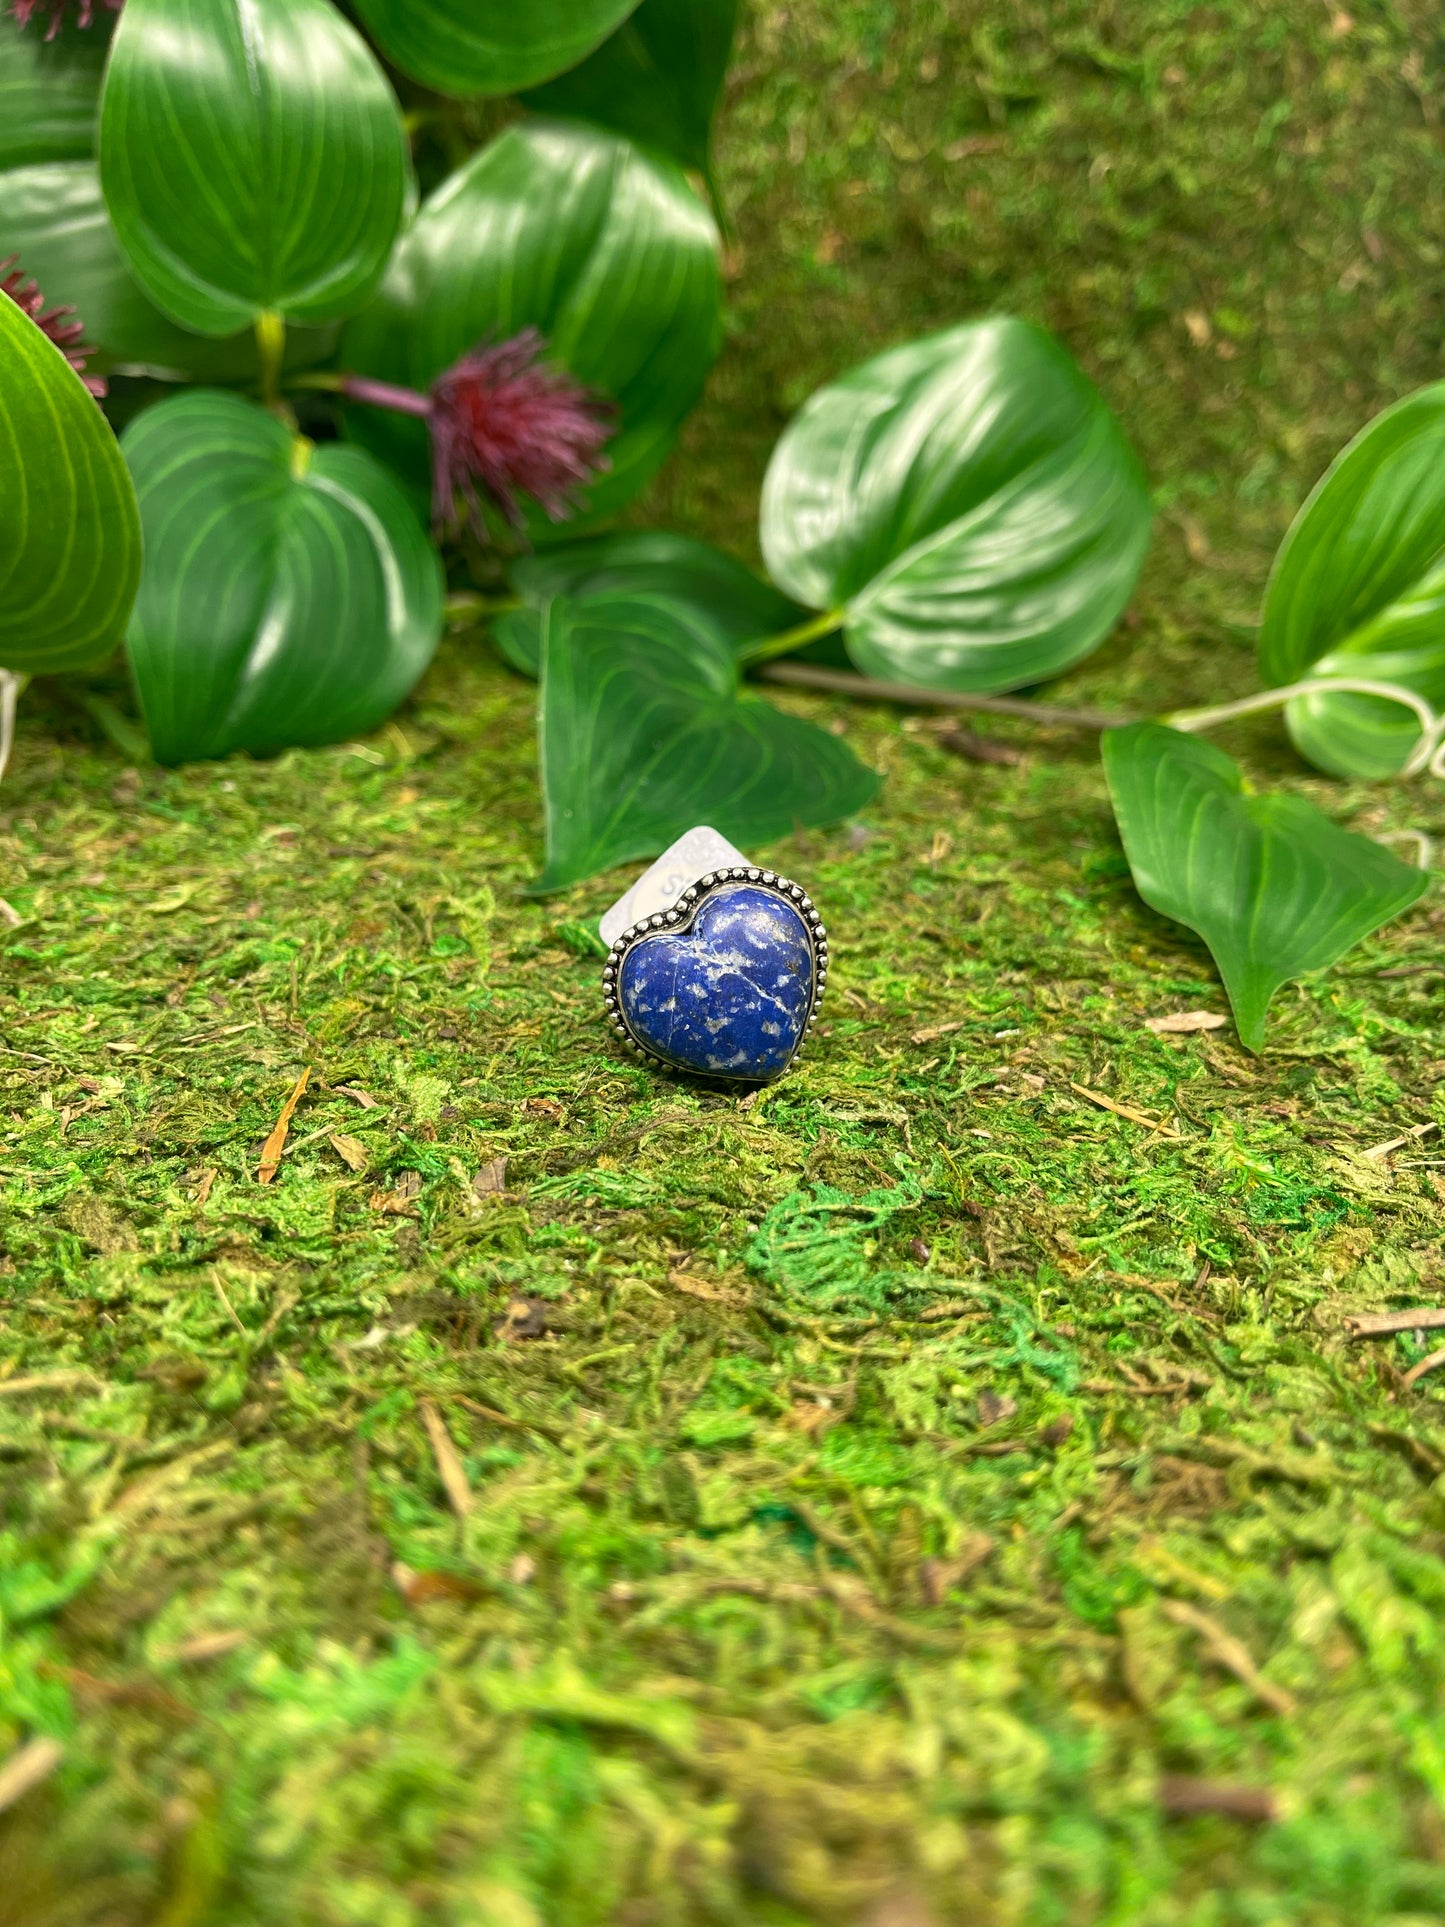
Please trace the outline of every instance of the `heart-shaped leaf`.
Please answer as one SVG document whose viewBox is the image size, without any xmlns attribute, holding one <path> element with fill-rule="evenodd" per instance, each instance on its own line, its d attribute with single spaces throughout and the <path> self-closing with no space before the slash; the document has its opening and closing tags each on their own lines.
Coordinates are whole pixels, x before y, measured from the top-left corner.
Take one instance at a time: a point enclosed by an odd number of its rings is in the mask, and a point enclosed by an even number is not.
<svg viewBox="0 0 1445 1927">
<path fill-rule="evenodd" d="M 839 739 L 756 698 L 740 695 L 736 659 L 694 611 L 661 595 L 617 593 L 551 602 L 544 613 L 539 736 L 547 831 L 547 864 L 536 891 L 558 890 L 625 861 L 655 855 L 688 829 L 707 822 L 745 850 L 803 826 L 833 822 L 861 808 L 877 792 L 878 780 Z"/>
<path fill-rule="evenodd" d="M 116 32 L 101 103 L 100 171 L 117 236 L 138 279 L 156 304 L 185 327 L 206 335 L 232 335 L 269 311 L 298 324 L 317 325 L 346 316 L 366 300 L 385 268 L 403 213 L 408 157 L 399 108 L 385 76 L 364 41 L 328 0 L 129 0 Z"/>
<path fill-rule="evenodd" d="M 1415 392 L 1375 418 L 1339 455 L 1303 506 L 1279 550 L 1267 592 L 1259 644 L 1261 674 L 1275 686 L 1317 676 L 1321 692 L 1297 699 L 1285 710 L 1290 732 L 1302 755 L 1330 773 L 1380 778 L 1397 773 L 1419 741 L 1419 721 L 1403 705 L 1367 695 L 1328 693 L 1330 677 L 1349 677 L 1406 685 L 1437 708 L 1445 707 L 1445 382 Z"/>
<path fill-rule="evenodd" d="M 587 492 L 594 517 L 609 513 L 631 498 L 666 456 L 681 420 L 696 400 L 721 341 L 720 279 L 713 220 L 675 167 L 649 158 L 615 136 L 577 124 L 536 121 L 512 127 L 453 176 L 426 202 L 402 241 L 376 301 L 348 325 L 340 350 L 345 366 L 366 376 L 424 391 L 451 364 L 485 340 L 501 340 L 535 326 L 547 341 L 549 357 L 617 403 L 620 427 L 607 448 L 611 466 Z M 430 491 L 430 457 L 424 424 L 372 408 L 352 407 L 347 415 L 354 434 L 385 457 L 423 493 Z M 532 533 L 535 541 L 551 527 L 538 513 Z"/>
<path fill-rule="evenodd" d="M 356 10 L 386 56 L 402 72 L 439 92 L 456 96 L 505 94 L 533 86 L 585 59 L 628 15 L 639 0 L 494 0 L 355 0 Z"/>
<path fill-rule="evenodd" d="M 7 8 L 0 15 L 0 170 L 42 161 L 88 157 L 93 153 L 96 116 L 108 38 L 99 22 L 85 31 L 68 22 L 52 39 L 38 23 L 23 33 Z"/>
<path fill-rule="evenodd" d="M 528 103 L 544 112 L 577 116 L 611 128 L 710 177 L 711 125 L 727 68 L 737 22 L 738 0 L 644 0 L 617 31 L 581 65 L 527 94 Z"/>
<path fill-rule="evenodd" d="M 120 643 L 141 571 L 141 530 L 135 495 L 121 452 L 97 404 L 65 358 L 16 303 L 0 295 L 0 668 L 34 674 L 73 668 L 104 655 Z"/>
<path fill-rule="evenodd" d="M 685 607 L 731 651 L 797 624 L 804 612 L 732 556 L 697 539 L 663 532 L 626 532 L 572 541 L 519 559 L 513 565 L 510 579 L 524 606 L 503 615 L 493 626 L 493 639 L 505 660 L 524 674 L 537 676 L 540 663 L 542 611 L 550 599 L 620 591 L 662 594 Z"/>
<path fill-rule="evenodd" d="M 959 691 L 1001 691 L 1052 677 L 1090 652 L 1110 630 L 1131 594 L 1147 548 L 1151 508 L 1141 466 L 1100 396 L 1060 345 L 1041 328 L 1001 317 L 963 325 L 879 356 L 813 396 L 786 430 L 769 465 L 762 502 L 762 548 L 770 573 L 781 588 L 813 608 L 839 610 L 854 663 L 873 676 Z"/>
<path fill-rule="evenodd" d="M 116 242 L 93 161 L 71 160 L 17 168 L 0 178 L 0 260 L 14 253 L 45 293 L 48 304 L 73 306 L 85 324 L 85 339 L 100 352 L 92 366 L 138 368 L 210 381 L 255 381 L 259 375 L 259 359 L 253 330 L 220 341 L 183 330 L 153 305 L 134 278 Z M 311 365 L 334 349 L 336 329 L 288 330 L 285 363 L 292 368 Z"/>
<path fill-rule="evenodd" d="M 431 659 L 442 627 L 443 583 L 437 558 L 396 481 L 366 452 L 336 443 L 313 447 L 256 405 L 219 391 L 196 391 L 169 399 L 136 418 L 123 442 L 139 494 L 146 541 L 146 568 L 128 639 L 133 672 L 156 756 L 164 763 L 341 741 L 377 726 L 411 690 Z"/>
<path fill-rule="evenodd" d="M 1361 939 L 1417 901 L 1428 878 L 1365 837 L 1343 831 L 1302 797 L 1247 791 L 1236 762 L 1212 744 L 1155 723 L 1138 723 L 1104 733 L 1104 764 L 1124 846 L 1139 893 L 1154 910 L 1193 929 L 1209 947 L 1223 978 L 1241 1040 L 1253 1052 L 1262 1049 L 1267 1006 L 1281 984 L 1333 964 Z"/>
</svg>

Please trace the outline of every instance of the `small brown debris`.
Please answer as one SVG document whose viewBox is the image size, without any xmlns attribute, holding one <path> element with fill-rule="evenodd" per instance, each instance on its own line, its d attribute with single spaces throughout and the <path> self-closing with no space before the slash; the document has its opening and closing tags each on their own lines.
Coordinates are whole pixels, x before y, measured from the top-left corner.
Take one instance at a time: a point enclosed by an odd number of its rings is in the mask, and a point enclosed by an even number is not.
<svg viewBox="0 0 1445 1927">
<path fill-rule="evenodd" d="M 438 1599 L 473 1601 L 485 1596 L 487 1588 L 461 1575 L 433 1570 L 419 1571 L 397 1560 L 391 1567 L 391 1577 L 407 1605 L 414 1608 Z"/>
<path fill-rule="evenodd" d="M 338 1085 L 334 1087 L 338 1094 L 349 1097 L 364 1110 L 382 1109 L 381 1104 L 372 1094 L 360 1087 L 349 1085 Z"/>
<path fill-rule="evenodd" d="M 939 732 L 935 739 L 939 747 L 978 763 L 1005 766 L 1017 766 L 1023 759 L 1021 752 L 1010 746 L 960 726 L 953 726 Z"/>
<path fill-rule="evenodd" d="M 1145 1027 L 1154 1033 L 1172 1035 L 1215 1031 L 1226 1026 L 1229 1020 L 1226 1015 L 1203 1010 L 1193 1010 L 1145 1019 Z"/>
<path fill-rule="evenodd" d="M 1057 1447 L 1067 1441 L 1071 1436 L 1075 1428 L 1075 1418 L 1071 1412 L 1066 1411 L 1061 1413 L 1040 1429 L 1039 1436 L 1041 1443 L 1051 1447 Z"/>
<path fill-rule="evenodd" d="M 508 1578 L 513 1585 L 522 1586 L 529 1585 L 536 1576 L 537 1568 L 536 1560 L 528 1553 L 519 1553 L 512 1561 L 508 1568 Z"/>
<path fill-rule="evenodd" d="M 187 1180 L 196 1184 L 195 1201 L 196 1206 L 204 1206 L 208 1201 L 219 1173 L 218 1167 L 205 1167 Z"/>
<path fill-rule="evenodd" d="M 224 1657 L 240 1649 L 248 1643 L 250 1636 L 244 1629 L 236 1628 L 196 1634 L 160 1656 L 181 1664 L 200 1664 Z"/>
<path fill-rule="evenodd" d="M 480 1166 L 472 1182 L 472 1191 L 477 1198 L 497 1197 L 505 1193 L 508 1165 L 508 1158 L 499 1154 Z"/>
<path fill-rule="evenodd" d="M 494 1334 L 501 1343 L 536 1339 L 544 1336 L 548 1328 L 548 1315 L 551 1308 L 547 1300 L 541 1298 L 518 1295 L 509 1302 L 503 1315 L 493 1326 Z"/>
<path fill-rule="evenodd" d="M 372 1162 L 371 1155 L 365 1143 L 353 1136 L 340 1133 L 330 1134 L 329 1142 L 332 1148 L 351 1171 L 358 1173 L 366 1171 Z"/>
<path fill-rule="evenodd" d="M 392 1190 L 378 1189 L 372 1193 L 369 1202 L 371 1209 L 381 1215 L 415 1216 L 414 1204 L 423 1187 L 421 1175 L 413 1169 L 401 1172 Z"/>
<path fill-rule="evenodd" d="M 64 1758 L 65 1750 L 59 1741 L 44 1735 L 33 1739 L 13 1752 L 0 1770 L 0 1812 L 7 1811 L 51 1776 Z"/>
<path fill-rule="evenodd" d="M 1158 1792 L 1159 1804 L 1166 1813 L 1178 1817 L 1201 1814 L 1215 1814 L 1258 1823 L 1270 1823 L 1278 1818 L 1277 1802 L 1270 1789 L 1177 1775 L 1167 1775 L 1160 1782 Z"/>
<path fill-rule="evenodd" d="M 934 1606 L 942 1605 L 949 1590 L 962 1584 L 988 1561 L 995 1549 L 995 1542 L 989 1535 L 979 1532 L 971 1535 L 955 1555 L 948 1558 L 925 1558 L 919 1564 L 919 1577 L 927 1604 Z"/>
<path fill-rule="evenodd" d="M 921 1265 L 925 1265 L 930 1261 L 931 1251 L 927 1243 L 921 1238 L 916 1237 L 910 1241 L 909 1250 L 915 1261 Z"/>
<path fill-rule="evenodd" d="M 1445 1307 L 1416 1307 L 1397 1312 L 1378 1314 L 1360 1314 L 1344 1319 L 1344 1330 L 1350 1337 L 1359 1338 L 1389 1335 L 1404 1331 L 1445 1328 Z"/>
<path fill-rule="evenodd" d="M 1209 345 L 1213 336 L 1213 329 L 1208 315 L 1201 311 L 1186 311 L 1182 317 L 1185 329 L 1193 345 L 1199 349 Z"/>
<path fill-rule="evenodd" d="M 1099 1107 L 1128 1120 L 1145 1126 L 1161 1136 L 1180 1141 L 1181 1134 L 1166 1123 L 1132 1107 L 1121 1104 L 1105 1095 L 1071 1080 L 1070 1087 L 1074 1092 Z"/>
<path fill-rule="evenodd" d="M 545 1097 L 535 1097 L 526 1100 L 522 1108 L 527 1114 L 554 1122 L 561 1122 L 565 1115 L 564 1107 L 554 1099 Z"/>
<path fill-rule="evenodd" d="M 472 1494 L 463 1464 L 440 1413 L 432 1400 L 424 1398 L 419 1401 L 419 1409 L 428 1434 L 439 1477 L 453 1511 L 461 1522 L 465 1522 L 471 1509 Z"/>
<path fill-rule="evenodd" d="M 978 1415 L 980 1426 L 987 1427 L 1013 1416 L 1018 1410 L 1017 1401 L 1008 1395 L 1001 1395 L 988 1388 L 979 1394 L 978 1405 Z"/>
<path fill-rule="evenodd" d="M 293 1089 L 282 1108 L 276 1124 L 263 1147 L 256 1180 L 262 1184 L 270 1184 L 277 1175 L 284 1152 L 292 1118 L 310 1080 L 311 1070 L 309 1066 L 304 1068 Z"/>
<path fill-rule="evenodd" d="M 862 1927 L 939 1927 L 939 1917 L 925 1897 L 913 1887 L 909 1886 L 886 1895 L 876 1902 L 863 1919 Z"/>
<path fill-rule="evenodd" d="M 730 1287 L 699 1278 L 680 1270 L 671 1270 L 669 1274 L 669 1283 L 676 1289 L 687 1295 L 706 1301 L 737 1309 L 745 1308 L 751 1301 L 747 1295 Z"/>
<path fill-rule="evenodd" d="M 20 926 L 25 920 L 20 913 L 6 900 L 0 897 L 0 921 L 12 928 Z"/>
<path fill-rule="evenodd" d="M 958 1020 L 936 1026 L 926 1027 L 912 1033 L 910 1041 L 916 1045 L 927 1044 L 963 1028 L 966 1020 Z"/>
</svg>

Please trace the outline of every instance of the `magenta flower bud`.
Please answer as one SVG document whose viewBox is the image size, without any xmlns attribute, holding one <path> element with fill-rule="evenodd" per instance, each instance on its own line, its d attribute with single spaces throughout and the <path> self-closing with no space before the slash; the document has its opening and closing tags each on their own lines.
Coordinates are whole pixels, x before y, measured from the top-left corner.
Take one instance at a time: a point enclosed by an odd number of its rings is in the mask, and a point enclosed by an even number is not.
<svg viewBox="0 0 1445 1927">
<path fill-rule="evenodd" d="M 353 399 L 427 419 L 430 428 L 433 460 L 433 516 L 438 530 L 456 525 L 464 512 L 485 540 L 484 499 L 517 531 L 526 525 L 519 497 L 528 496 L 556 523 L 570 518 L 582 505 L 580 491 L 610 464 L 603 450 L 616 425 L 615 405 L 561 370 L 540 361 L 546 343 L 534 327 L 508 340 L 470 351 L 437 378 L 427 395 L 360 377 L 345 377 L 341 390 Z"/>
<path fill-rule="evenodd" d="M 49 18 L 50 23 L 46 37 L 51 40 L 58 34 L 69 10 L 71 0 L 12 0 L 11 12 L 19 27 L 23 29 L 37 16 Z M 97 0 L 77 0 L 77 25 L 86 29 L 93 24 Z M 120 12 L 125 0 L 99 0 L 99 4 L 113 12 Z"/>
<path fill-rule="evenodd" d="M 72 306 L 60 306 L 47 311 L 42 293 L 34 281 L 28 279 L 17 264 L 19 258 L 13 255 L 0 261 L 0 293 L 16 304 L 63 354 L 92 395 L 99 401 L 107 395 L 107 384 L 104 378 L 86 374 L 87 361 L 94 349 L 84 344 L 84 324 L 73 318 L 75 311 Z"/>
</svg>

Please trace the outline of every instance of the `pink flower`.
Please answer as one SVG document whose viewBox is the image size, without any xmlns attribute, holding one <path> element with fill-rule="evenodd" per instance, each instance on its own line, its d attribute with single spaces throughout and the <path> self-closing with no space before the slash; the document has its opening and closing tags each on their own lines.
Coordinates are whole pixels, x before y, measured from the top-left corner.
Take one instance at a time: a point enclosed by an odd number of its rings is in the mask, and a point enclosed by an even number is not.
<svg viewBox="0 0 1445 1927">
<path fill-rule="evenodd" d="M 60 306 L 47 311 L 42 293 L 34 281 L 28 279 L 17 263 L 19 257 L 13 256 L 0 261 L 0 295 L 6 296 L 27 315 L 62 353 L 93 396 L 99 401 L 107 395 L 107 384 L 104 378 L 85 374 L 87 359 L 95 351 L 83 343 L 84 324 L 71 318 L 76 313 L 72 306 Z"/>
<path fill-rule="evenodd" d="M 24 29 L 37 14 L 50 16 L 50 25 L 46 37 L 51 40 L 59 33 L 67 12 L 69 0 L 12 0 L 11 11 L 19 27 Z M 93 24 L 96 0 L 78 0 L 77 24 L 84 29 Z M 100 4 L 113 12 L 120 12 L 125 0 L 99 0 Z"/>
<path fill-rule="evenodd" d="M 610 464 L 603 450 L 617 423 L 614 405 L 564 372 L 540 361 L 546 342 L 534 327 L 506 341 L 472 350 L 438 377 L 427 395 L 358 377 L 346 377 L 340 386 L 350 398 L 425 418 L 430 425 L 433 459 L 433 514 L 438 529 L 457 524 L 463 507 L 477 532 L 485 539 L 484 499 L 517 531 L 526 525 L 519 497 L 531 497 L 555 523 L 566 520 L 582 506 L 580 491 Z"/>
</svg>

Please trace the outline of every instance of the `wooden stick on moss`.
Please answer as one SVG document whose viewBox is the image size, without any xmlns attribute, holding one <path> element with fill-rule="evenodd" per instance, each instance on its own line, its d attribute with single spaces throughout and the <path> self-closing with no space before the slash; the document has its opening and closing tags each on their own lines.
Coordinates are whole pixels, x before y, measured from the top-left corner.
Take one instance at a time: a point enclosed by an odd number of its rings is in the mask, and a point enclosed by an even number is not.
<svg viewBox="0 0 1445 1927">
<path fill-rule="evenodd" d="M 1016 717 L 1053 727 L 1096 732 L 1137 720 L 1130 716 L 1041 703 L 1024 698 L 956 692 L 901 683 L 877 681 L 848 672 L 807 664 L 783 661 L 770 664 L 760 670 L 761 679 L 780 684 L 848 695 L 856 699 Z"/>
</svg>

